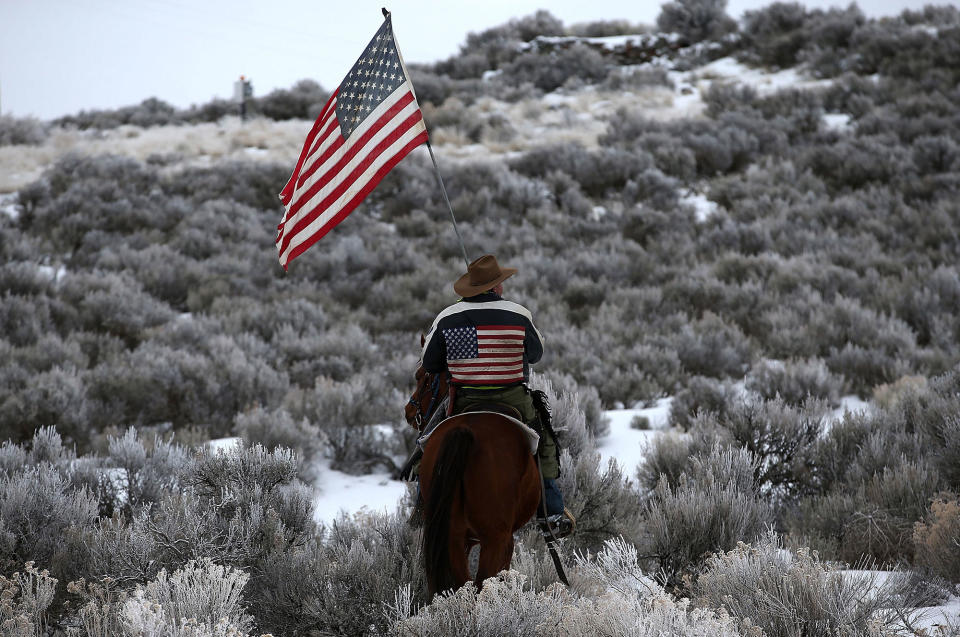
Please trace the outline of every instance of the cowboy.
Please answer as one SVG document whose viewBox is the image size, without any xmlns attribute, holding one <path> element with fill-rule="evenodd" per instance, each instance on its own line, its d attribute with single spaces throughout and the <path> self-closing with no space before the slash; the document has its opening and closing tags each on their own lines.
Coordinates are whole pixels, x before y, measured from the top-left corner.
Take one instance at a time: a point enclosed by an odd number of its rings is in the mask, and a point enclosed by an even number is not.
<svg viewBox="0 0 960 637">
<path fill-rule="evenodd" d="M 518 412 L 522 421 L 540 435 L 538 455 L 544 483 L 546 519 L 543 518 L 544 502 L 538 507 L 538 518 L 544 533 L 560 537 L 573 531 L 573 518 L 564 508 L 562 495 L 556 483 L 560 471 L 556 442 L 549 426 L 543 426 L 526 383 L 529 379 L 529 365 L 539 361 L 543 353 L 542 337 L 533 323 L 531 313 L 524 306 L 503 299 L 503 282 L 518 271 L 513 268 L 501 268 L 493 255 L 486 255 L 470 263 L 467 272 L 454 283 L 454 291 L 463 298 L 440 312 L 425 339 L 422 356 L 423 369 L 431 373 L 448 372 L 453 391 L 453 414 L 460 413 L 475 405 L 495 403 L 510 406 Z"/>
</svg>

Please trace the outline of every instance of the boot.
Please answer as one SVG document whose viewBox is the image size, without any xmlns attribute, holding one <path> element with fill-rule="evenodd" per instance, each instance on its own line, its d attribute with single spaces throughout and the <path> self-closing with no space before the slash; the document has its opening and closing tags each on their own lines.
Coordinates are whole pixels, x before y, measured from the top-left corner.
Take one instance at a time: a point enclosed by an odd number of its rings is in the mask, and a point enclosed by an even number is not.
<svg viewBox="0 0 960 637">
<path fill-rule="evenodd" d="M 576 520 L 570 511 L 565 507 L 563 513 L 552 514 L 545 519 L 541 517 L 536 518 L 542 535 L 548 540 L 564 538 L 572 534 L 576 526 Z"/>
</svg>

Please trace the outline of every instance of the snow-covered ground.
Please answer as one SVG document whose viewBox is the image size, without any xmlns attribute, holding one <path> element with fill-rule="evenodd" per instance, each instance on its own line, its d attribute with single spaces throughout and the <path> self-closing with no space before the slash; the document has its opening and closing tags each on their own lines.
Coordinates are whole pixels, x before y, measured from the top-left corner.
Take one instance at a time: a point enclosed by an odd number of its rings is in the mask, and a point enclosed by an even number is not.
<svg viewBox="0 0 960 637">
<path fill-rule="evenodd" d="M 406 483 L 394 480 L 386 473 L 376 473 L 359 476 L 350 475 L 331 469 L 326 461 L 318 466 L 317 494 L 314 504 L 314 519 L 319 522 L 331 522 L 343 512 L 351 515 L 360 512 L 389 512 L 395 510 L 407 491 Z"/>
<path fill-rule="evenodd" d="M 439 126 L 430 132 L 437 153 L 448 160 L 506 159 L 529 148 L 545 144 L 577 142 L 587 148 L 598 148 L 600 136 L 607 132 L 608 121 L 624 109 L 656 121 L 702 117 L 705 106 L 701 95 L 715 82 L 746 84 L 763 96 L 784 88 L 811 89 L 829 85 L 829 81 L 804 78 L 794 68 L 772 73 L 748 67 L 727 56 L 690 71 L 674 71 L 665 57 L 646 64 L 620 67 L 622 73 L 663 68 L 674 88 L 656 85 L 613 90 L 602 85 L 562 88 L 544 96 L 508 102 L 484 95 L 468 106 L 461 105 L 463 121 L 483 121 L 493 115 L 508 120 L 519 134 L 475 142 L 456 126 Z M 272 161 L 293 165 L 311 123 L 305 120 L 273 121 L 257 118 L 242 124 L 238 117 L 227 117 L 219 122 L 193 125 L 144 128 L 128 125 L 105 131 L 54 129 L 44 144 L 33 146 L 0 146 L 0 193 L 10 193 L 39 178 L 43 171 L 67 153 L 79 151 L 86 155 L 115 154 L 144 160 L 153 155 L 162 156 L 169 170 L 210 165 L 224 159 Z M 849 118 L 841 114 L 825 114 L 823 126 L 841 131 L 849 126 Z M 619 36 L 611 38 L 591 38 L 612 49 L 642 36 Z M 709 206 L 692 195 L 700 219 L 710 215 Z M 7 200 L 1 200 L 0 211 L 14 216 L 15 212 Z"/>
<path fill-rule="evenodd" d="M 654 407 L 642 409 L 617 409 L 604 412 L 609 421 L 609 434 L 598 441 L 597 449 L 601 455 L 601 467 L 605 467 L 610 459 L 615 459 L 630 477 L 645 455 L 647 446 L 655 436 L 659 435 L 667 429 L 672 398 L 659 399 Z M 630 424 L 638 417 L 646 418 L 650 429 L 633 429 Z"/>
</svg>

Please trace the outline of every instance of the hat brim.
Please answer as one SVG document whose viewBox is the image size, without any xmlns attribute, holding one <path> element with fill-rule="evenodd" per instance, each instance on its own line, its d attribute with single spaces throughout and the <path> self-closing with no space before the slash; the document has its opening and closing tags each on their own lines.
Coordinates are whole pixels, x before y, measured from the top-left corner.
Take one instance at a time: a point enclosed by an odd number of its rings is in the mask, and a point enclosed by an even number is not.
<svg viewBox="0 0 960 637">
<path fill-rule="evenodd" d="M 501 283 L 508 278 L 516 274 L 518 270 L 515 268 L 501 268 L 501 275 L 492 281 L 479 286 L 472 286 L 469 281 L 470 277 L 469 273 L 462 275 L 453 285 L 455 292 L 462 297 L 470 297 L 487 291 Z"/>
</svg>

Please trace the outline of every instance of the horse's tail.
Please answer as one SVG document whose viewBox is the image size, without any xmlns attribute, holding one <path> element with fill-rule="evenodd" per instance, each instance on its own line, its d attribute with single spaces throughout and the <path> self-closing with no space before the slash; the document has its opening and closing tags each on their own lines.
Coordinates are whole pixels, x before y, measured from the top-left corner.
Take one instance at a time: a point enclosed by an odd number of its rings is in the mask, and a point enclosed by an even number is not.
<svg viewBox="0 0 960 637">
<path fill-rule="evenodd" d="M 459 494 L 462 499 L 464 473 L 475 438 L 473 432 L 463 427 L 456 427 L 446 434 L 431 476 L 429 500 L 425 503 L 423 537 L 423 557 L 427 580 L 432 592 L 441 592 L 455 587 L 459 584 L 454 579 L 450 554 L 450 523 L 455 501 Z"/>
</svg>

